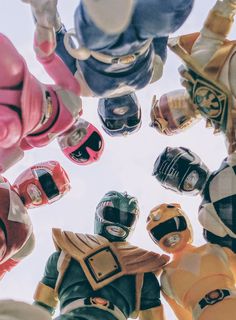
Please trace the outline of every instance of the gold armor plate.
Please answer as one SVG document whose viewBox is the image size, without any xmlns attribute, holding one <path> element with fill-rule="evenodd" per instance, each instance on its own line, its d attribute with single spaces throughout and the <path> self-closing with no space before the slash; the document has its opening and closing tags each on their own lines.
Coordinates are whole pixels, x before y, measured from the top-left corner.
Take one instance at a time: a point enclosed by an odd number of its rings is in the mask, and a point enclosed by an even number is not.
<svg viewBox="0 0 236 320">
<path fill-rule="evenodd" d="M 119 273 L 121 271 L 121 267 L 119 263 L 117 258 L 111 248 L 107 247 L 106 248 L 102 248 L 101 251 L 96 252 L 91 255 L 85 259 L 85 262 L 91 273 L 94 278 L 95 281 L 99 282 L 104 280 L 115 274 Z"/>
</svg>

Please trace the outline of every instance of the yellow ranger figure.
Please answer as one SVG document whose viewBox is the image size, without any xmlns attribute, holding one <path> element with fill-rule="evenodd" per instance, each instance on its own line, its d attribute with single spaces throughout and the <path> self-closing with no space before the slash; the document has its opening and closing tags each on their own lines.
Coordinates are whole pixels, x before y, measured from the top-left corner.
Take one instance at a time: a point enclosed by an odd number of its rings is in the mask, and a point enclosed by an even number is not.
<svg viewBox="0 0 236 320">
<path fill-rule="evenodd" d="M 235 254 L 229 249 L 210 243 L 197 247 L 192 245 L 192 229 L 189 221 L 179 204 L 162 204 L 152 209 L 147 220 L 147 229 L 153 241 L 164 251 L 172 255 L 172 260 L 163 269 L 161 276 L 161 285 L 164 296 L 179 320 L 235 320 L 236 301 L 235 274 Z"/>
</svg>

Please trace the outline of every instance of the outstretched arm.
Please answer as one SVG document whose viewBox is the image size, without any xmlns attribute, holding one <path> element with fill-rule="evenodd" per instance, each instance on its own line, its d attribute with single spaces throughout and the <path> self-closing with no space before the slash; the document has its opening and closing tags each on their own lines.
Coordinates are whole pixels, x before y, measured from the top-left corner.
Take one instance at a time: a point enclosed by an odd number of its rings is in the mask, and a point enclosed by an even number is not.
<svg viewBox="0 0 236 320">
<path fill-rule="evenodd" d="M 222 46 L 231 29 L 236 11 L 236 0 L 218 0 L 215 5 L 210 11 L 202 29 L 199 37 L 195 43 L 192 49 L 192 55 L 199 64 L 203 66 L 210 60 L 212 56 L 219 47 Z"/>
<path fill-rule="evenodd" d="M 161 306 L 146 310 L 140 311 L 139 315 L 139 319 L 142 320 L 164 320 L 166 319 L 164 313 L 163 307 L 161 304 Z"/>
<path fill-rule="evenodd" d="M 54 289 L 55 288 L 58 275 L 57 267 L 57 263 L 60 253 L 56 252 L 50 256 L 46 265 L 43 278 L 39 283 L 36 289 L 34 296 L 34 304 L 39 305 L 46 309 L 47 310 L 52 314 L 53 314 L 57 305 L 58 301 L 57 295 Z"/>
<path fill-rule="evenodd" d="M 192 315 L 189 311 L 185 309 L 181 306 L 173 299 L 172 299 L 163 292 L 162 293 L 163 295 L 170 306 L 175 314 L 177 318 L 177 319 L 182 320 L 193 320 Z"/>
<path fill-rule="evenodd" d="M 24 2 L 30 3 L 36 24 L 36 28 L 34 38 L 34 48 L 37 58 L 44 67 L 47 72 L 54 81 L 58 85 L 65 89 L 71 90 L 73 92 L 78 95 L 80 94 L 80 87 L 73 74 L 65 63 L 55 52 L 57 41 L 56 32 L 60 33 L 63 28 L 59 15 L 57 11 L 57 0 L 21 0 Z"/>
</svg>

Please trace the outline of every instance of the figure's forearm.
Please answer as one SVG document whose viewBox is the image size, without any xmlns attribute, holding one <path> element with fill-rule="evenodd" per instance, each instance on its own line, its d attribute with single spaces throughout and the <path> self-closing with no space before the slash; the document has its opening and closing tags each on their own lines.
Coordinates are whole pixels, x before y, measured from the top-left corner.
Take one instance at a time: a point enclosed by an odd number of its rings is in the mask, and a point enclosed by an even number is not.
<svg viewBox="0 0 236 320">
<path fill-rule="evenodd" d="M 48 311 L 53 315 L 58 302 L 58 299 L 54 289 L 48 286 L 41 282 L 39 282 L 34 295 L 34 304 L 39 305 L 46 309 Z"/>
<path fill-rule="evenodd" d="M 209 13 L 204 25 L 203 29 L 201 31 L 202 36 L 206 30 L 206 29 L 216 36 L 215 37 L 221 39 L 225 39 L 228 35 L 231 29 L 234 20 L 234 16 L 236 12 L 236 0 L 224 0 L 222 1 L 218 0 L 215 5 L 211 10 Z"/>
<path fill-rule="evenodd" d="M 164 313 L 163 307 L 161 304 L 161 306 L 146 310 L 140 311 L 139 315 L 139 319 L 142 320 L 164 320 L 166 319 Z"/>
<path fill-rule="evenodd" d="M 56 85 L 60 86 L 64 89 L 70 90 L 77 95 L 81 94 L 80 93 L 80 87 L 78 81 L 74 77 L 72 73 L 62 59 L 55 53 L 56 41 L 54 29 L 41 27 L 40 25 L 36 24 L 36 28 L 34 42 L 34 47 L 37 57 L 37 58 L 44 68 L 54 81 Z"/>
<path fill-rule="evenodd" d="M 236 0 L 224 0 L 222 1 L 218 0 L 215 5 L 210 11 L 202 29 L 199 37 L 195 43 L 192 49 L 192 56 L 196 59 L 201 66 L 207 63 L 218 48 L 223 45 L 223 41 L 225 40 L 229 33 L 234 20 L 233 18 L 236 12 Z"/>
</svg>

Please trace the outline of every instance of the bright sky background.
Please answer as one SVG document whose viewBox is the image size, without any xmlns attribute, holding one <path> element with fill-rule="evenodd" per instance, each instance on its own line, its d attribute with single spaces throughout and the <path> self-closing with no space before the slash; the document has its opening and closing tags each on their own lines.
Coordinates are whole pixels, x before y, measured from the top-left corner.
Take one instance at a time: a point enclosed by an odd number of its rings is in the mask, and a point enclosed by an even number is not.
<svg viewBox="0 0 236 320">
<path fill-rule="evenodd" d="M 126 191 L 138 198 L 141 210 L 141 215 L 135 232 L 131 240 L 132 243 L 154 251 L 160 251 L 149 237 L 145 229 L 145 220 L 151 208 L 164 202 L 179 202 L 192 221 L 194 232 L 194 244 L 199 245 L 204 243 L 202 236 L 202 229 L 197 219 L 197 210 L 200 203 L 200 197 L 192 197 L 180 196 L 162 188 L 152 175 L 153 165 L 157 157 L 167 145 L 172 146 L 186 146 L 198 154 L 211 170 L 217 169 L 226 154 L 223 136 L 214 136 L 211 129 L 206 129 L 204 120 L 187 131 L 176 136 L 166 137 L 159 134 L 153 129 L 149 127 L 150 119 L 150 108 L 153 95 L 159 96 L 165 92 L 174 89 L 181 88 L 177 71 L 180 61 L 173 54 L 169 52 L 162 79 L 158 82 L 138 92 L 143 114 L 143 125 L 139 132 L 125 138 L 112 138 L 104 133 L 105 143 L 104 154 L 98 163 L 85 167 L 76 166 L 63 156 L 56 142 L 52 143 L 46 147 L 26 152 L 24 159 L 4 174 L 12 183 L 17 175 L 29 166 L 41 161 L 52 160 L 58 160 L 68 173 L 71 181 L 72 189 L 64 198 L 50 206 L 29 210 L 32 221 L 37 242 L 34 252 L 17 266 L 12 272 L 7 274 L 0 284 L 0 298 L 12 298 L 32 303 L 32 297 L 36 286 L 42 275 L 47 258 L 53 252 L 54 248 L 51 236 L 51 228 L 56 227 L 82 233 L 93 233 L 93 225 L 95 208 L 98 202 L 108 190 Z M 25 58 L 32 73 L 43 82 L 51 82 L 35 58 L 32 48 L 34 27 L 29 6 L 18 0 L 2 1 L 0 3 L 0 18 L 1 32 L 7 35 Z M 199 31 L 209 9 L 215 4 L 214 0 L 196 1 L 193 11 L 182 28 L 177 31 L 176 35 Z M 59 0 L 59 11 L 64 22 L 68 29 L 73 27 L 73 13 L 78 0 Z M 97 104 L 97 99 L 83 99 L 84 112 L 83 117 L 93 123 L 102 131 L 96 110 Z M 166 306 L 167 318 L 172 320 L 176 318 Z M 231 37 L 235 39 L 235 30 Z"/>
</svg>

